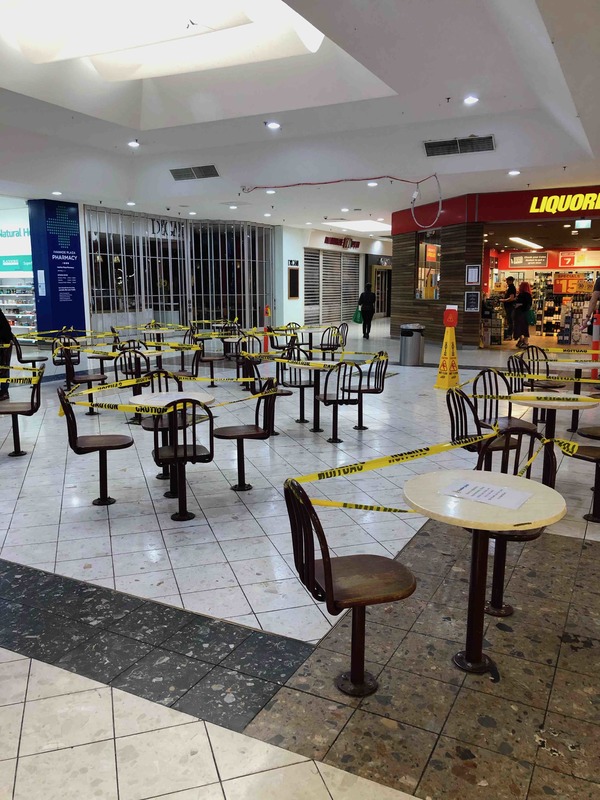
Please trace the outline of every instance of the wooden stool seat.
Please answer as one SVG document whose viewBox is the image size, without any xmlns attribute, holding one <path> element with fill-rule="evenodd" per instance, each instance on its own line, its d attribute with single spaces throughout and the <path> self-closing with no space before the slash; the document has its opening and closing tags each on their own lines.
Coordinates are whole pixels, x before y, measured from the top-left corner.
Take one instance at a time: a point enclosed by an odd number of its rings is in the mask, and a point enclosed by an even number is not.
<svg viewBox="0 0 600 800">
<path fill-rule="evenodd" d="M 393 602 L 410 596 L 416 588 L 416 579 L 410 570 L 400 563 L 388 557 L 365 554 L 350 556 L 341 556 L 331 559 L 332 587 L 335 607 L 342 609 L 358 606 Z M 325 572 L 322 560 L 315 560 L 315 579 L 324 593 L 325 591 Z"/>
<path fill-rule="evenodd" d="M 241 425 L 239 426 L 231 426 L 219 428 L 216 429 L 214 435 L 217 439 L 229 440 L 242 438 L 247 439 L 265 439 L 264 430 L 257 425 Z"/>
<path fill-rule="evenodd" d="M 112 450 L 123 449 L 131 446 L 132 442 L 129 436 L 118 434 L 94 434 L 90 435 L 77 436 L 76 441 L 76 447 L 87 452 L 94 452 L 101 449 L 106 450 Z"/>
<path fill-rule="evenodd" d="M 204 461 L 206 457 L 210 456 L 210 452 L 206 447 L 199 445 L 186 444 L 175 447 L 169 445 L 160 447 L 152 452 L 153 457 L 157 462 L 166 461 L 175 461 L 181 459 L 192 462 L 196 460 Z"/>
<path fill-rule="evenodd" d="M 594 439 L 600 439 L 600 426 L 589 426 L 591 427 L 579 428 L 577 432 L 579 436 Z"/>
<path fill-rule="evenodd" d="M 496 423 L 501 431 L 510 428 L 517 427 L 529 430 L 533 432 L 537 431 L 537 427 L 534 423 L 515 417 L 508 416 L 498 417 L 498 420 L 480 420 L 483 427 L 489 428 L 493 428 Z"/>
</svg>

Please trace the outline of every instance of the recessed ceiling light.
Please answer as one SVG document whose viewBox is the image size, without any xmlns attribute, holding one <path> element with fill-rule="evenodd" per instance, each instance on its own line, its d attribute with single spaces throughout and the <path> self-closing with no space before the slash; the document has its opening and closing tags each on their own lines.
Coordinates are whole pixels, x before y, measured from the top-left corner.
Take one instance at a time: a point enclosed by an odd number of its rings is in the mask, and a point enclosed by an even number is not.
<svg viewBox="0 0 600 800">
<path fill-rule="evenodd" d="M 128 144 L 131 148 L 138 148 L 140 145 L 138 140 L 136 138 L 135 140 L 129 141 Z"/>
<path fill-rule="evenodd" d="M 384 218 L 377 218 L 377 221 L 380 222 L 384 222 Z"/>
<path fill-rule="evenodd" d="M 378 183 L 374 181 L 371 181 L 366 184 L 370 187 L 374 187 L 378 186 Z"/>
<path fill-rule="evenodd" d="M 579 249 L 581 249 L 581 251 L 587 251 L 588 248 L 584 247 L 583 247 Z"/>
<path fill-rule="evenodd" d="M 271 195 L 276 193 L 277 192 L 273 189 L 267 189 L 265 193 Z"/>
<path fill-rule="evenodd" d="M 137 204 L 133 201 L 128 201 L 127 204 L 127 206 L 134 206 Z"/>
<path fill-rule="evenodd" d="M 342 232 L 347 232 L 347 229 L 342 229 Z"/>
<path fill-rule="evenodd" d="M 515 170 L 510 170 L 508 173 L 509 176 L 517 176 L 521 174 L 522 173 L 518 170 L 514 169 Z"/>
<path fill-rule="evenodd" d="M 58 191 L 54 191 L 53 190 L 52 195 L 57 196 L 61 196 L 62 194 L 62 192 Z"/>
<path fill-rule="evenodd" d="M 540 245 L 520 237 L 509 237 L 510 241 L 520 244 L 533 249 L 540 250 L 544 248 Z"/>
<path fill-rule="evenodd" d="M 571 226 L 571 224 L 567 223 L 568 224 L 563 224 L 563 227 L 566 228 L 570 228 Z"/>
<path fill-rule="evenodd" d="M 463 101 L 465 105 L 473 105 L 479 102 L 479 98 L 473 95 L 468 95 L 470 96 L 465 97 Z"/>
<path fill-rule="evenodd" d="M 229 205 L 229 209 L 234 210 L 235 210 L 239 207 L 236 205 Z"/>
<path fill-rule="evenodd" d="M 265 212 L 264 217 L 271 217 L 271 213 L 266 213 Z"/>
<path fill-rule="evenodd" d="M 345 208 L 341 208 L 341 213 L 342 211 L 344 213 L 349 212 L 349 208 L 343 207 Z"/>
<path fill-rule="evenodd" d="M 307 222 L 304 224 L 308 225 L 312 225 L 312 224 L 311 222 Z"/>
<path fill-rule="evenodd" d="M 374 235 L 372 234 L 368 235 L 371 237 L 369 238 L 374 238 Z"/>
<path fill-rule="evenodd" d="M 274 131 L 281 129 L 281 124 L 275 121 L 265 121 L 264 123 L 267 128 Z"/>
<path fill-rule="evenodd" d="M 194 211 L 190 211 L 189 214 L 191 216 L 193 216 L 197 214 L 198 213 Z"/>
</svg>

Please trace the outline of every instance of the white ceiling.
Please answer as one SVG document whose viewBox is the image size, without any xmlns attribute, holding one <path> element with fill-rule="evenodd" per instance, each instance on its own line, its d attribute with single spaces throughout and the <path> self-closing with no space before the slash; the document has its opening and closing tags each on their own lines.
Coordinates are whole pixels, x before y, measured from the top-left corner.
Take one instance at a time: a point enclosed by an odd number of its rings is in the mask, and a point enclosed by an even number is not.
<svg viewBox="0 0 600 800">
<path fill-rule="evenodd" d="M 103 81 L 85 58 L 39 65 L 30 63 L 2 35 L 2 12 L 0 3 L 0 194 L 19 198 L 50 197 L 53 190 L 63 191 L 62 199 L 124 209 L 128 200 L 136 201 L 135 211 L 185 216 L 193 209 L 199 218 L 230 219 L 327 228 L 325 218 L 376 219 L 408 205 L 415 185 L 383 179 L 375 189 L 353 179 L 390 175 L 413 182 L 437 172 L 444 197 L 470 192 L 600 183 L 600 95 L 596 86 L 600 68 L 600 3 L 593 0 L 385 0 L 288 0 L 287 4 L 327 36 L 318 53 L 160 78 L 117 82 Z M 426 158 L 422 141 L 466 136 L 494 134 L 497 150 L 481 154 Z M 174 182 L 169 169 L 215 164 L 221 177 L 196 181 Z M 262 189 L 245 193 L 241 187 L 290 185 L 302 182 L 324 185 L 277 189 L 270 197 Z M 424 203 L 437 197 L 433 180 L 420 186 Z M 266 119 L 278 119 L 283 128 L 274 134 L 265 128 Z M 468 108 L 462 101 L 467 94 L 477 94 L 481 102 Z M 142 146 L 134 152 L 126 144 L 137 137 Z M 506 176 L 513 167 L 522 170 L 519 177 Z"/>
</svg>

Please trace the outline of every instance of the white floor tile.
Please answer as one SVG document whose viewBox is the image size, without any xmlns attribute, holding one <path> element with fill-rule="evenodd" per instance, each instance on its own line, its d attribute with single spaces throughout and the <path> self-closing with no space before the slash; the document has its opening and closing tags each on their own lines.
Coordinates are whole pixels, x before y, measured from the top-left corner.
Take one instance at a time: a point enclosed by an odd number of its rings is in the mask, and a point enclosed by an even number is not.
<svg viewBox="0 0 600 800">
<path fill-rule="evenodd" d="M 223 783 L 226 800 L 250 800 L 250 798 L 261 798 L 261 800 L 276 800 L 284 795 L 287 800 L 331 800 L 331 796 L 327 790 L 315 763 L 310 761 L 303 763 L 262 772 L 231 780 Z"/>
</svg>

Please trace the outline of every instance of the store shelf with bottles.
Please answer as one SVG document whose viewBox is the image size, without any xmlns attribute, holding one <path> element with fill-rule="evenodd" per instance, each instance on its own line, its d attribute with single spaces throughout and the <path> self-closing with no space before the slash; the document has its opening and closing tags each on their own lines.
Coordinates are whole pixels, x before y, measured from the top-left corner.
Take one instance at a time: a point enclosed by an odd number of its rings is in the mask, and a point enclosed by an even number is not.
<svg viewBox="0 0 600 800">
<path fill-rule="evenodd" d="M 37 323 L 34 288 L 32 282 L 32 276 L 16 277 L 12 276 L 0 276 L 0 307 L 20 341 L 34 343 L 33 339 L 27 339 L 28 332 L 36 329 Z"/>
</svg>

